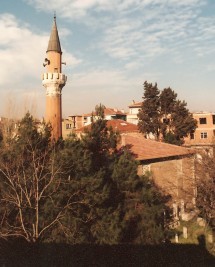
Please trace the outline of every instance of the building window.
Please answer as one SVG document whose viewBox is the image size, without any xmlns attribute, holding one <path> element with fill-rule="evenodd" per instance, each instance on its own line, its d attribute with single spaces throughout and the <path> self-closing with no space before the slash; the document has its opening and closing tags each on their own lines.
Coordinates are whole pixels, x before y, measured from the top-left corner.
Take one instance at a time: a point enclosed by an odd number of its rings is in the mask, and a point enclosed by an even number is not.
<svg viewBox="0 0 215 267">
<path fill-rule="evenodd" d="M 71 129 L 72 128 L 72 124 L 66 124 L 66 129 Z"/>
<path fill-rule="evenodd" d="M 202 124 L 207 124 L 207 122 L 206 118 L 199 118 L 199 123 Z"/>
<path fill-rule="evenodd" d="M 201 139 L 207 139 L 207 132 L 201 132 Z"/>
<path fill-rule="evenodd" d="M 212 115 L 213 123 L 214 125 L 215 123 L 215 115 Z"/>
<path fill-rule="evenodd" d="M 57 73 L 58 73 L 58 68 L 54 68 L 54 72 Z"/>
<path fill-rule="evenodd" d="M 190 139 L 195 139 L 195 137 L 194 132 L 191 132 L 190 135 Z"/>
</svg>

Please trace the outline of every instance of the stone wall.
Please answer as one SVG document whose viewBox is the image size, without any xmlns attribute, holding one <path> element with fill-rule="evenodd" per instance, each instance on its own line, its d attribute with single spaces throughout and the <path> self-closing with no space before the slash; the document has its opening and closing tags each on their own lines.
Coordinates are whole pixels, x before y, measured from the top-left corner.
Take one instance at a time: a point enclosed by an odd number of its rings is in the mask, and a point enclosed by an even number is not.
<svg viewBox="0 0 215 267">
<path fill-rule="evenodd" d="M 139 166 L 138 173 L 143 174 L 149 171 L 152 178 L 159 187 L 163 189 L 165 193 L 172 195 L 172 201 L 176 201 L 178 203 L 183 199 L 185 203 L 185 206 L 191 205 L 194 203 L 195 193 L 195 181 L 194 160 L 194 156 L 188 157 L 178 157 L 154 161 L 155 162 L 144 162 Z"/>
</svg>

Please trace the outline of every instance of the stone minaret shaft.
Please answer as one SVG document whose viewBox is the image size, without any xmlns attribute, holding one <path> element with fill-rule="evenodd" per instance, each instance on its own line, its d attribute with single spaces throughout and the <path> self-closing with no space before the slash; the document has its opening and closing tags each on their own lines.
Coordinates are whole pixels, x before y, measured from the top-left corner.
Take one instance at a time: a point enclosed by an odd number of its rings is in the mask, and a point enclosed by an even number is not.
<svg viewBox="0 0 215 267">
<path fill-rule="evenodd" d="M 46 65 L 46 73 L 43 74 L 42 79 L 42 83 L 46 90 L 46 113 L 45 118 L 46 122 L 50 122 L 52 126 L 52 139 L 58 140 L 62 135 L 62 101 L 61 97 L 62 93 L 62 89 L 66 83 L 67 78 L 62 72 L 62 53 L 61 48 L 56 22 L 56 18 L 54 15 L 54 21 L 49 41 L 48 46 L 46 53 L 47 57 L 45 59 L 44 68 Z"/>
</svg>

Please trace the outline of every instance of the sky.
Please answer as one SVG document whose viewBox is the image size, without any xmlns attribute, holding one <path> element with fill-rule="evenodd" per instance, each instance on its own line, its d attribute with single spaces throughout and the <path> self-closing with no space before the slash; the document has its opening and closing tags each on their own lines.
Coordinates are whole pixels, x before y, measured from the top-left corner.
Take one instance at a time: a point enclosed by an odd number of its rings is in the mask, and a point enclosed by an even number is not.
<svg viewBox="0 0 215 267">
<path fill-rule="evenodd" d="M 128 110 L 128 106 L 133 100 L 137 102 L 142 101 L 144 81 L 158 84 L 160 90 L 170 87 L 178 94 L 178 99 L 186 101 L 191 112 L 198 111 L 215 111 L 215 0 L 209 0 L 50 0 L 0 0 L 0 116 L 23 116 L 28 110 L 35 116 L 42 118 L 45 113 L 45 89 L 42 85 L 41 74 L 46 71 L 43 65 L 53 21 L 54 12 L 56 12 L 58 29 L 65 65 L 63 65 L 63 71 L 67 76 L 68 81 L 62 92 L 63 117 L 91 112 L 97 104 L 101 103 L 107 107 Z"/>
</svg>

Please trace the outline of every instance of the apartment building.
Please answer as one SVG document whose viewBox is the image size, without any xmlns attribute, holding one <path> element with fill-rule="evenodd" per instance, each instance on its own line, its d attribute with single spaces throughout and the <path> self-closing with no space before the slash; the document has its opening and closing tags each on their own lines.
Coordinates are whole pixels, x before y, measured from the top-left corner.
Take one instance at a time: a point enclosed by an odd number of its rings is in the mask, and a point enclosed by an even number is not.
<svg viewBox="0 0 215 267">
<path fill-rule="evenodd" d="M 111 127 L 115 132 L 119 132 L 120 134 L 137 133 L 139 132 L 137 126 L 131 123 L 129 123 L 124 120 L 118 119 L 114 119 L 116 120 L 107 120 L 107 127 L 109 128 Z M 90 123 L 89 125 L 83 126 L 83 127 L 76 130 L 75 131 L 78 137 L 82 137 L 81 136 L 87 128 L 89 131 L 91 127 Z"/>
<path fill-rule="evenodd" d="M 104 111 L 104 119 L 107 120 L 113 120 L 120 119 L 126 121 L 126 112 L 125 114 L 124 110 L 120 110 L 115 108 L 105 108 Z M 91 124 L 92 122 L 92 117 L 94 117 L 94 119 L 98 119 L 97 118 L 95 114 L 96 113 L 91 113 L 87 114 L 84 114 L 83 117 L 83 126 L 86 126 Z"/>
<path fill-rule="evenodd" d="M 68 118 L 62 120 L 62 135 L 63 139 L 67 138 L 73 133 L 75 129 L 78 129 L 82 127 L 83 125 L 83 116 L 81 115 L 74 115 L 72 116 L 68 116 Z"/>
<path fill-rule="evenodd" d="M 137 116 L 142 105 L 142 102 L 136 102 L 133 100 L 131 104 L 127 107 L 129 107 L 129 113 L 127 115 L 127 122 L 137 125 L 138 123 L 138 116 Z"/>
<path fill-rule="evenodd" d="M 191 133 L 189 137 L 185 138 L 185 146 L 192 146 L 198 148 L 202 148 L 202 147 L 206 148 L 210 148 L 214 146 L 215 144 L 215 113 L 209 112 L 196 112 L 192 114 L 195 120 L 196 118 L 197 123 L 197 127 L 195 131 L 196 132 Z"/>
<path fill-rule="evenodd" d="M 62 121 L 62 135 L 63 139 L 67 138 L 78 129 L 91 124 L 92 122 L 92 118 L 97 119 L 97 116 L 94 114 L 96 113 L 89 113 L 87 114 L 70 116 Z M 125 114 L 124 110 L 121 110 L 114 108 L 105 108 L 104 111 L 104 119 L 107 120 L 119 120 L 126 121 L 126 112 Z"/>
</svg>

